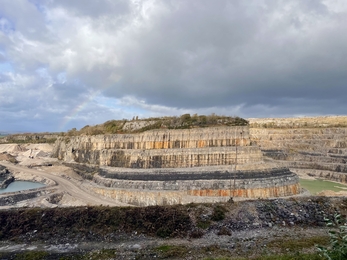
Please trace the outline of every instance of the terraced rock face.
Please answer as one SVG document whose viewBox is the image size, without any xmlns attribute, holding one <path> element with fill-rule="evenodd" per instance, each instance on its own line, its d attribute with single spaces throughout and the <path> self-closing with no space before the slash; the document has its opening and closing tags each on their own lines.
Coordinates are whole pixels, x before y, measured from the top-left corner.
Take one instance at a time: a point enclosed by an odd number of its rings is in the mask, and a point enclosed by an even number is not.
<svg viewBox="0 0 347 260">
<path fill-rule="evenodd" d="M 271 164 L 264 163 L 262 153 L 258 146 L 252 144 L 249 135 L 249 127 L 214 127 L 212 128 L 198 128 L 186 130 L 153 130 L 139 134 L 80 136 L 58 139 L 55 144 L 53 156 L 70 163 L 86 163 L 100 166 L 100 173 L 93 178 L 96 182 L 109 188 L 95 188 L 94 192 L 128 203 L 139 205 L 170 204 L 196 202 L 201 201 L 196 197 L 205 197 L 204 201 L 226 201 L 230 196 L 237 197 L 267 197 L 286 196 L 299 193 L 298 177 L 287 169 Z"/>
<path fill-rule="evenodd" d="M 285 167 L 290 167 L 291 171 L 309 174 L 313 176 L 322 177 L 342 182 L 346 182 L 347 168 L 347 117 L 341 116 L 337 117 L 300 118 L 296 119 L 291 118 L 285 119 L 251 119 L 250 137 L 253 142 L 258 144 L 264 155 L 273 159 Z"/>
</svg>

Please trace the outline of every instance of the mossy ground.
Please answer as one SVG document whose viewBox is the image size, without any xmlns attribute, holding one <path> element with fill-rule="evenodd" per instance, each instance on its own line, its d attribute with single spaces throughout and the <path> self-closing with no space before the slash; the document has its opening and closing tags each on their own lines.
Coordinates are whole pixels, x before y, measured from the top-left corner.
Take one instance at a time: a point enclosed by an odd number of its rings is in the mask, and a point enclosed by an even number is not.
<svg viewBox="0 0 347 260">
<path fill-rule="evenodd" d="M 324 190 L 330 190 L 335 192 L 342 191 L 347 191 L 347 185 L 340 183 L 333 182 L 319 179 L 315 180 L 312 180 L 300 179 L 300 182 L 299 180 L 301 187 L 302 187 L 308 190 L 312 195 L 316 195 L 318 193 L 323 191 Z"/>
</svg>

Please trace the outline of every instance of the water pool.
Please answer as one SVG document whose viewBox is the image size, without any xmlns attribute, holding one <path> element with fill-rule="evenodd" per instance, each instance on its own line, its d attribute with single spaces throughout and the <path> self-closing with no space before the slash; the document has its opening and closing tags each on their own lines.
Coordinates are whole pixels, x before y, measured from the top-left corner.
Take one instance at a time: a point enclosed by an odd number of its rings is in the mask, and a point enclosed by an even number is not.
<svg viewBox="0 0 347 260">
<path fill-rule="evenodd" d="M 45 185 L 41 183 L 26 181 L 15 181 L 11 183 L 10 183 L 6 189 L 0 189 L 0 193 L 13 192 L 19 191 L 32 189 L 37 188 L 44 187 Z"/>
</svg>

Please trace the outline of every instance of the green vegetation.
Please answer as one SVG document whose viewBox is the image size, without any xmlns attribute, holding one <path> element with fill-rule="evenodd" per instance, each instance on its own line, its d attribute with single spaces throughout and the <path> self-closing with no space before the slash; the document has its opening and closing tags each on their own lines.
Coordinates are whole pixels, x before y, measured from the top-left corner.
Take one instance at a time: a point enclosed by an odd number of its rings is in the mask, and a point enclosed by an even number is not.
<svg viewBox="0 0 347 260">
<path fill-rule="evenodd" d="M 103 250 L 99 250 L 88 253 L 78 258 L 76 256 L 72 258 L 66 258 L 66 259 L 79 259 L 83 260 L 86 259 L 91 260 L 114 259 L 115 256 L 116 258 L 117 252 L 117 251 L 113 249 L 101 249 Z M 59 258 L 61 259 L 65 259 L 65 258 Z"/>
<path fill-rule="evenodd" d="M 326 236 L 318 236 L 314 237 L 310 237 L 302 239 L 294 239 L 290 240 L 283 238 L 277 239 L 271 242 L 266 247 L 271 248 L 279 250 L 282 254 L 289 252 L 299 253 L 300 252 L 304 249 L 311 248 L 315 247 L 317 244 L 326 245 L 329 243 L 329 238 Z"/>
<path fill-rule="evenodd" d="M 138 133 L 156 129 L 188 129 L 200 127 L 227 126 L 244 126 L 248 125 L 248 121 L 239 117 L 220 116 L 213 114 L 207 116 L 194 114 L 195 115 L 185 114 L 179 117 L 174 116 L 170 117 L 139 119 L 135 117 L 131 120 L 124 119 L 120 120 L 110 120 L 102 124 L 93 126 L 87 125 L 79 130 L 73 128 L 67 132 L 55 133 L 46 133 L 32 134 L 30 133 L 16 134 L 4 136 L 0 135 L 0 143 L 16 143 L 20 144 L 29 143 L 54 143 L 59 135 L 67 138 L 71 136 L 88 135 L 111 134 Z"/>
<path fill-rule="evenodd" d="M 333 220 L 326 219 L 328 228 L 329 227 L 335 227 L 335 229 L 333 230 L 329 230 L 329 235 L 330 239 L 329 242 L 330 242 L 328 247 L 327 247 L 320 245 L 317 247 L 320 252 L 320 255 L 324 257 L 324 259 L 333 260 L 340 260 L 347 259 L 347 226 L 344 225 L 347 223 L 342 223 L 341 215 L 340 214 L 336 214 Z"/>
<path fill-rule="evenodd" d="M 16 255 L 15 260 L 42 260 L 47 258 L 48 254 L 47 252 L 37 251 L 29 252 L 31 251 L 22 253 Z"/>
<path fill-rule="evenodd" d="M 208 229 L 210 227 L 211 223 L 211 221 L 209 220 L 198 220 L 197 223 L 197 227 L 203 229 Z"/>
<path fill-rule="evenodd" d="M 25 144 L 31 144 L 48 143 L 53 144 L 56 140 L 56 138 L 45 139 L 47 138 L 37 139 L 37 140 L 29 138 L 25 140 L 18 140 L 14 138 L 9 138 L 11 139 L 8 139 L 7 143 Z"/>
<path fill-rule="evenodd" d="M 299 180 L 301 187 L 302 187 L 306 189 L 313 195 L 315 195 L 320 192 L 324 190 L 330 190 L 335 192 L 342 191 L 347 191 L 347 185 L 342 184 L 324 180 L 319 179 L 315 180 L 311 180 L 301 179 Z"/>
<path fill-rule="evenodd" d="M 207 116 L 194 114 L 195 115 L 185 114 L 178 117 L 174 116 L 168 117 L 155 118 L 139 119 L 135 117 L 131 120 L 121 119 L 123 120 L 111 120 L 99 125 L 91 126 L 87 125 L 78 131 L 74 128 L 68 131 L 65 135 L 69 136 L 82 135 L 112 134 L 133 133 L 138 133 L 156 129 L 189 129 L 199 127 L 226 126 L 244 126 L 248 125 L 248 121 L 239 117 L 220 116 L 213 114 Z"/>
<path fill-rule="evenodd" d="M 216 221 L 220 221 L 224 219 L 225 218 L 225 214 L 228 210 L 224 207 L 221 205 L 216 205 L 214 208 L 214 210 L 212 216 L 211 215 L 211 220 Z"/>
<path fill-rule="evenodd" d="M 56 209 L 41 209 L 37 208 L 31 209 L 22 209 L 6 211 L 0 211 L 0 239 L 18 239 L 23 236 L 31 233 L 36 230 L 33 240 L 38 240 L 63 237 L 68 238 L 80 237 L 97 239 L 112 232 L 119 233 L 129 233 L 133 232 L 142 233 L 152 236 L 167 237 L 177 237 L 186 236 L 192 225 L 189 215 L 184 209 L 184 206 L 179 205 L 175 206 L 154 206 L 141 208 L 93 207 L 84 207 Z"/>
<path fill-rule="evenodd" d="M 46 133 L 34 134 L 28 133 L 25 133 L 21 134 L 16 134 L 0 137 L 0 143 L 15 143 L 19 144 L 36 143 L 54 143 L 56 140 L 58 135 L 53 133 Z"/>
<path fill-rule="evenodd" d="M 298 253 L 294 254 L 288 254 L 278 255 L 278 254 L 262 256 L 252 258 L 250 259 L 255 260 L 321 260 L 325 259 L 323 258 L 316 253 L 307 254 L 301 253 Z M 229 259 L 230 260 L 246 260 L 251 258 L 222 258 L 225 260 Z M 218 259 L 223 260 L 220 258 L 216 258 L 215 260 L 220 260 Z M 213 259 L 212 257 L 211 260 Z"/>
<path fill-rule="evenodd" d="M 201 229 L 207 229 L 215 222 L 221 221 L 225 219 L 225 215 L 228 211 L 228 209 L 222 204 L 218 204 L 214 205 L 210 204 L 204 204 L 209 207 L 207 208 L 203 206 L 198 206 L 192 203 L 193 204 L 188 204 L 190 208 L 191 207 L 197 207 L 197 212 L 199 212 L 199 217 L 198 217 L 196 222 L 196 226 Z M 214 208 L 213 209 L 212 213 L 208 214 L 207 212 L 210 207 Z M 223 231 L 221 234 L 222 235 Z"/>
<path fill-rule="evenodd" d="M 135 259 L 191 259 L 214 260 L 245 260 L 249 259 L 256 260 L 322 260 L 326 259 L 316 253 L 274 254 L 257 256 L 237 257 L 232 253 L 226 250 L 218 248 L 217 246 L 211 246 L 200 248 L 193 248 L 185 246 L 175 245 L 163 245 L 153 249 L 137 250 Z M 90 252 L 60 253 L 51 253 L 36 251 L 17 253 L 0 253 L 1 259 L 42 260 L 49 260 L 53 259 L 68 260 L 94 260 L 127 259 L 115 249 L 104 249 L 100 250 L 94 250 Z"/>
<path fill-rule="evenodd" d="M 49 208 L 13 209 L 0 211 L 0 241 L 12 241 L 22 245 L 44 240 L 46 244 L 53 243 L 66 243 L 71 241 L 92 242 L 96 241 L 100 242 L 107 241 L 109 246 L 114 242 L 118 245 L 116 249 L 94 249 L 61 253 L 33 251 L 0 252 L 0 259 L 122 259 L 130 250 L 135 259 L 194 259 L 217 260 L 242 260 L 247 259 L 270 260 L 292 260 L 301 259 L 319 260 L 328 259 L 324 254 L 331 256 L 339 252 L 347 253 L 347 227 L 341 224 L 341 216 L 335 215 L 333 223 L 328 225 L 335 228 L 326 235 L 312 235 L 302 232 L 295 234 L 297 229 L 293 227 L 288 227 L 288 234 L 260 237 L 241 238 L 236 236 L 229 236 L 236 232 L 229 224 L 234 222 L 235 213 L 243 219 L 254 207 L 247 206 L 248 202 L 238 202 L 233 204 L 227 203 L 209 203 L 203 204 L 193 203 L 186 205 L 139 207 L 102 207 Z M 315 199 L 311 197 L 308 204 L 304 203 L 303 206 L 318 204 L 330 207 L 324 209 L 324 215 L 334 217 L 332 212 L 341 211 L 341 204 L 344 209 L 347 199 L 342 199 L 331 204 L 327 202 L 326 198 L 319 197 Z M 187 242 L 212 232 L 219 235 L 228 235 L 229 244 L 209 244 L 217 241 L 191 243 Z M 271 201 L 259 200 L 256 204 L 261 212 L 266 213 L 266 208 L 275 215 L 277 207 L 271 207 Z M 140 244 L 142 240 L 151 237 L 165 238 L 165 240 L 153 240 L 159 243 Z M 289 204 L 281 201 L 281 206 L 292 205 L 293 201 L 298 203 L 302 200 L 307 203 L 308 199 L 297 198 L 289 200 Z M 118 247 L 124 241 L 130 242 L 130 246 Z M 320 211 L 321 207 L 314 207 L 310 213 Z M 297 224 L 300 229 L 308 226 Z M 242 208 L 237 208 L 238 203 L 243 204 Z M 166 238 L 182 238 L 182 240 L 175 239 L 171 240 Z M 316 248 L 320 245 L 320 253 Z M 294 206 L 297 210 L 301 207 Z M 131 247 L 138 243 L 137 247 Z M 137 238 L 141 238 L 139 243 Z M 334 260 L 340 258 L 330 258 Z"/>
<path fill-rule="evenodd" d="M 159 255 L 160 258 L 158 259 L 164 259 L 174 257 L 183 257 L 187 255 L 189 250 L 188 249 L 188 248 L 184 246 L 170 245 L 163 245 L 158 247 L 157 246 L 156 250 Z"/>
</svg>

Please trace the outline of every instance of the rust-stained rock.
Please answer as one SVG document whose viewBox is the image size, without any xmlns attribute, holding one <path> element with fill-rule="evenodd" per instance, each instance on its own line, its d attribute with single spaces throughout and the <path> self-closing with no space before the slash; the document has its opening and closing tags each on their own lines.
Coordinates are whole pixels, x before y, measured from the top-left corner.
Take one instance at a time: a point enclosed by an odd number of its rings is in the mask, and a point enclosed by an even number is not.
<svg viewBox="0 0 347 260">
<path fill-rule="evenodd" d="M 250 142 L 248 126 L 242 127 L 222 127 L 200 128 L 181 130 L 154 130 L 137 134 L 128 134 L 64 137 L 59 138 L 55 144 L 53 155 L 60 159 L 68 162 L 94 164 L 100 167 L 99 174 L 94 176 L 94 181 L 106 188 L 96 187 L 93 191 L 126 203 L 137 205 L 158 205 L 197 202 L 227 201 L 229 197 L 262 198 L 297 195 L 300 191 L 297 175 L 291 172 L 286 168 L 281 168 L 276 165 L 264 162 L 262 153 L 258 146 Z"/>
</svg>

